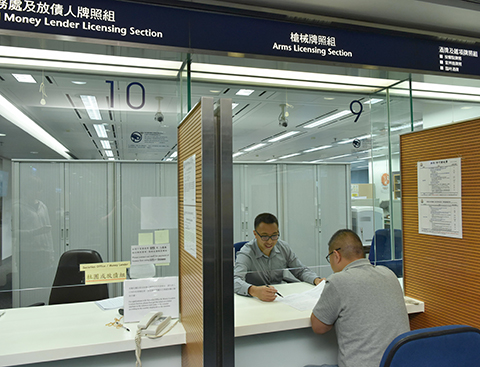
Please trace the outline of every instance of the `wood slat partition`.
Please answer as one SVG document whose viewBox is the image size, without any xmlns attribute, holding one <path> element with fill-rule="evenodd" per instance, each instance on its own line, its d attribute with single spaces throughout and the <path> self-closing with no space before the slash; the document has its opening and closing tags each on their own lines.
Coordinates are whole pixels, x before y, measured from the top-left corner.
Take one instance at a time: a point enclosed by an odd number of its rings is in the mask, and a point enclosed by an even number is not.
<svg viewBox="0 0 480 367">
<path fill-rule="evenodd" d="M 473 120 L 406 134 L 400 137 L 402 194 L 402 208 L 404 255 L 404 283 L 406 295 L 425 302 L 425 313 L 411 315 L 410 322 L 413 329 L 452 324 L 466 324 L 480 328 L 480 206 L 480 140 L 477 135 L 480 130 L 480 120 Z M 417 162 L 454 158 L 461 157 L 462 185 L 462 209 L 463 239 L 420 234 L 418 229 Z"/>
<path fill-rule="evenodd" d="M 203 251 L 202 246 L 203 242 L 202 223 L 202 146 L 201 121 L 202 107 L 199 102 L 187 116 L 179 127 L 178 132 L 178 194 L 179 232 L 179 250 L 180 308 L 182 323 L 186 331 L 186 344 L 182 349 L 182 366 L 203 366 L 203 332 L 204 328 L 203 319 Z M 184 250 L 184 235 L 183 231 L 184 219 L 184 191 L 183 162 L 195 154 L 196 173 L 196 259 Z"/>
</svg>

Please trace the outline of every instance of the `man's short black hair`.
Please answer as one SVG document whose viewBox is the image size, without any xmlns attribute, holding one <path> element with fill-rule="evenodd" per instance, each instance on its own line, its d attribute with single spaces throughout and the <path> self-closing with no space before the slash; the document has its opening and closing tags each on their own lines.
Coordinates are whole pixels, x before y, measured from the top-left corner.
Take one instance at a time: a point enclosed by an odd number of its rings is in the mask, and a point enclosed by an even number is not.
<svg viewBox="0 0 480 367">
<path fill-rule="evenodd" d="M 340 229 L 332 235 L 328 243 L 329 252 L 333 250 L 338 247 L 342 248 L 344 255 L 349 259 L 363 258 L 365 255 L 363 245 L 361 240 L 359 236 L 353 231 L 349 229 Z"/>
<path fill-rule="evenodd" d="M 256 216 L 254 223 L 254 227 L 255 229 L 261 224 L 259 223 L 273 224 L 277 224 L 278 227 L 278 221 L 276 217 L 272 214 L 268 213 L 263 213 Z"/>
</svg>

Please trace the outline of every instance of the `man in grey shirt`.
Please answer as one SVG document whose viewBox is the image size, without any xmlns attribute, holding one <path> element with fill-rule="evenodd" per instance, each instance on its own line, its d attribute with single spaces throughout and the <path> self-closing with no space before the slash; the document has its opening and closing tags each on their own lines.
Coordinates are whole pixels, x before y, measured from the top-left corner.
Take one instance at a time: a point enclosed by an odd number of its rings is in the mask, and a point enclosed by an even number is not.
<svg viewBox="0 0 480 367">
<path fill-rule="evenodd" d="M 402 290 L 397 278 L 391 270 L 383 266 L 373 266 L 365 257 L 361 240 L 353 231 L 346 229 L 335 232 L 329 242 L 329 252 L 327 258 L 334 273 L 327 278 L 324 290 L 311 315 L 312 329 L 316 334 L 323 334 L 335 327 L 338 344 L 338 367 L 367 367 L 378 366 L 385 350 L 392 340 L 401 334 L 410 330 L 409 321 Z"/>
<path fill-rule="evenodd" d="M 234 289 L 237 294 L 256 297 L 263 301 L 271 301 L 275 300 L 278 291 L 270 284 L 278 284 L 283 281 L 283 269 L 289 269 L 292 274 L 300 280 L 316 285 L 322 281 L 316 274 L 303 265 L 290 248 L 287 243 L 279 239 L 278 220 L 274 215 L 268 213 L 264 213 L 257 216 L 254 224 L 255 230 L 253 231 L 255 239 L 245 244 L 237 254 L 236 262 L 234 270 Z"/>
</svg>

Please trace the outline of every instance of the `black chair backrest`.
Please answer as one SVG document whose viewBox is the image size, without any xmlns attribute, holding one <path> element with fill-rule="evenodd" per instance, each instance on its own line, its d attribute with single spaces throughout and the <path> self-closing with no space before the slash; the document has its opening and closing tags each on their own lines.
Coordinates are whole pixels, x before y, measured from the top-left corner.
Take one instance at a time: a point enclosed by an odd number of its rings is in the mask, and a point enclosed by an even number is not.
<svg viewBox="0 0 480 367">
<path fill-rule="evenodd" d="M 92 250 L 71 250 L 62 254 L 60 258 L 52 289 L 50 295 L 49 304 L 59 304 L 92 301 L 108 298 L 108 289 L 107 284 L 91 285 L 85 285 L 85 273 L 80 270 L 80 264 L 95 263 L 99 263 L 103 262 L 99 252 Z"/>
</svg>

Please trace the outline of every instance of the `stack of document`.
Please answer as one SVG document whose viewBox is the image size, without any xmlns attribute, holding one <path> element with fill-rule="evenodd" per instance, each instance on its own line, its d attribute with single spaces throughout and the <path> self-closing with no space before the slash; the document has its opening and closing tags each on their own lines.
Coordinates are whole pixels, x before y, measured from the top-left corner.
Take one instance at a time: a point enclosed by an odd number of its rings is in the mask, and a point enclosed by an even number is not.
<svg viewBox="0 0 480 367">
<path fill-rule="evenodd" d="M 124 304 L 124 300 L 122 295 L 119 297 L 111 298 L 98 301 L 94 302 L 103 310 L 106 310 L 122 308 Z"/>
<path fill-rule="evenodd" d="M 276 297 L 276 301 L 285 303 L 290 306 L 300 311 L 313 310 L 323 291 L 325 286 L 325 281 L 323 281 L 313 288 L 307 291 L 297 294 L 293 294 L 286 296 L 283 298 Z"/>
</svg>

